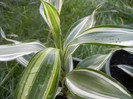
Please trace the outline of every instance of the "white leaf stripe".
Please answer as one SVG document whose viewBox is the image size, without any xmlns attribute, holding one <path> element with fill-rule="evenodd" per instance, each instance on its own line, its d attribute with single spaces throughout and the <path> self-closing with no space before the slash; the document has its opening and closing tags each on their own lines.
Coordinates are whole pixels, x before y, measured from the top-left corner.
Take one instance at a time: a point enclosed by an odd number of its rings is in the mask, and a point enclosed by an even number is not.
<svg viewBox="0 0 133 99">
<path fill-rule="evenodd" d="M 60 14 L 61 10 L 64 0 L 42 0 L 48 2 L 49 3 L 55 7 L 58 11 Z"/>
<path fill-rule="evenodd" d="M 67 73 L 73 70 L 73 63 L 72 56 L 70 56 L 67 61 L 66 65 L 64 69 L 66 72 Z"/>
<path fill-rule="evenodd" d="M 68 88 L 74 95 L 79 97 L 82 98 L 89 99 L 87 98 L 102 99 L 132 99 L 132 95 L 130 95 L 130 94 L 122 85 L 118 85 L 115 80 L 110 77 L 99 71 L 98 71 L 91 69 L 78 69 L 73 71 L 68 74 L 67 75 L 66 80 L 66 84 Z"/>
<path fill-rule="evenodd" d="M 73 44 L 87 43 L 91 42 L 89 43 L 98 43 L 113 44 L 125 46 L 133 46 L 133 45 L 132 41 L 133 42 L 131 38 L 133 34 L 133 29 L 119 28 L 110 28 L 107 27 L 103 28 L 96 28 L 85 31 L 85 32 L 78 36 L 72 41 L 70 42 Z M 82 40 L 77 42 L 75 41 L 79 39 L 83 39 Z M 125 40 L 124 38 L 125 36 Z M 107 40 L 105 41 L 103 40 Z M 106 38 L 107 37 L 109 38 Z M 107 41 L 108 40 L 108 43 Z"/>
<path fill-rule="evenodd" d="M 55 9 L 57 8 L 55 8 L 47 2 L 46 2 L 42 0 L 43 10 L 45 17 L 45 19 L 47 19 L 48 24 L 50 28 L 52 31 L 53 36 L 55 41 L 55 46 L 58 48 L 62 48 L 61 36 L 62 34 L 61 35 L 60 23 L 59 14 L 57 10 Z"/>
<path fill-rule="evenodd" d="M 42 61 L 43 62 L 42 58 L 43 59 L 44 56 L 45 58 L 46 52 L 45 54 L 41 54 L 39 58 L 37 59 L 40 61 L 36 61 L 36 64 L 35 62 L 34 66 L 29 73 L 28 77 L 27 75 L 25 86 L 24 85 L 22 93 L 20 97 L 22 98 L 20 99 L 26 99 L 27 98 L 31 88 L 33 88 L 29 86 L 33 86 L 33 84 L 36 80 L 37 74 L 39 73 L 41 66 Z"/>
<path fill-rule="evenodd" d="M 86 58 L 77 65 L 77 68 L 91 68 L 97 70 L 103 69 L 102 68 L 112 54 L 112 50 L 110 53 L 106 55 L 107 54 L 104 55 L 100 54 L 94 55 L 90 57 L 88 57 Z"/>
<path fill-rule="evenodd" d="M 18 41 L 6 38 L 5 34 L 1 27 L 0 28 L 0 33 L 3 39 L 4 39 L 8 41 L 12 42 L 16 44 L 17 44 L 21 43 Z"/>
<path fill-rule="evenodd" d="M 125 46 L 133 46 L 133 38 L 132 40 L 133 34 L 133 29 L 123 27 L 113 26 L 98 26 L 100 27 L 95 27 L 87 30 L 81 34 L 76 37 L 72 40 L 71 41 L 66 47 L 64 50 L 65 59 L 69 57 L 69 55 L 70 55 L 77 49 L 80 44 L 97 44 L 110 45 Z"/>
<path fill-rule="evenodd" d="M 36 98 L 42 99 L 44 95 L 46 97 L 43 99 L 49 99 L 47 98 L 51 96 L 51 98 L 55 96 L 59 79 L 59 71 L 60 67 L 59 56 L 59 50 L 51 48 L 48 48 L 36 54 L 32 59 L 28 65 L 28 67 L 26 68 L 28 71 L 25 70 L 25 72 L 22 77 L 20 83 L 22 84 L 19 84 L 17 90 L 15 91 L 19 90 L 19 95 L 15 96 L 16 98 L 17 99 L 38 99 Z M 38 94 L 38 91 L 40 91 L 40 94 Z M 34 63 L 33 59 L 36 60 Z M 21 87 L 22 85 L 23 87 L 23 88 Z M 43 75 L 42 73 L 43 71 Z M 36 58 L 38 59 L 35 59 Z M 30 73 L 27 73 L 28 72 Z M 25 95 L 26 94 L 28 95 Z"/>
<path fill-rule="evenodd" d="M 43 9 L 43 7 L 42 2 L 39 9 L 40 9 L 40 14 L 41 14 L 45 21 L 48 25 L 50 28 L 50 25 L 45 15 Z"/>
<path fill-rule="evenodd" d="M 16 58 L 17 62 L 26 67 L 28 63 L 31 58 L 31 56 L 29 55 L 25 55 L 27 56 L 17 57 L 17 59 L 14 55 L 14 58 L 11 56 L 10 55 L 10 60 L 8 56 L 7 55 L 6 60 L 3 61 L 7 61 L 14 59 Z M 4 39 L 8 41 L 12 42 L 16 44 L 20 44 L 21 42 L 14 40 L 6 38 L 5 34 L 1 27 L 0 28 L 0 33 L 3 39 Z M 25 57 L 30 57 L 28 59 Z M 3 60 L 3 58 L 1 59 Z M 42 46 L 43 46 L 43 45 L 42 44 Z M 2 46 L 1 45 L 1 47 L 2 47 Z"/>
<path fill-rule="evenodd" d="M 126 65 L 120 64 L 122 65 L 117 65 L 117 67 L 129 75 L 133 77 L 133 67 L 128 65 Z"/>
<path fill-rule="evenodd" d="M 16 58 L 17 62 L 24 66 L 25 68 L 27 66 L 30 60 L 33 56 L 35 53 L 31 53 L 31 54 L 26 55 Z"/>
<path fill-rule="evenodd" d="M 72 26 L 72 29 L 70 29 L 71 31 L 69 31 L 71 33 L 68 36 L 64 44 L 64 49 L 71 40 L 74 39 L 74 37 L 75 37 L 80 34 L 84 31 L 94 26 L 95 23 L 94 16 L 96 12 L 96 10 L 90 16 L 88 16 L 77 21 L 76 23 L 74 23 L 74 25 Z M 75 26 L 76 25 L 76 26 Z M 74 26 L 75 26 L 75 27 Z"/>
<path fill-rule="evenodd" d="M 48 96 L 53 84 L 53 82 L 55 82 L 57 80 L 56 77 L 57 76 L 59 75 L 59 71 L 57 71 L 57 68 L 59 70 L 59 52 L 56 52 L 56 54 L 54 64 L 53 69 L 51 73 L 52 74 L 50 78 L 45 92 L 43 96 L 43 99 L 46 99 L 48 97 L 50 96 Z"/>
<path fill-rule="evenodd" d="M 7 61 L 15 59 L 21 56 L 31 54 L 29 53 L 37 52 L 45 48 L 44 47 L 44 46 L 38 42 L 32 42 L 30 43 L 23 43 L 8 45 L 0 45 L 0 61 Z"/>
<path fill-rule="evenodd" d="M 19 82 L 15 91 L 14 98 L 15 99 L 22 99 L 20 97 L 22 93 L 24 86 L 26 82 L 25 82 L 27 78 L 27 76 L 30 74 L 27 72 L 30 72 L 32 68 L 32 67 L 38 59 L 39 57 L 42 53 L 40 52 L 35 55 L 37 56 L 33 56 L 31 60 L 30 66 L 27 66 L 22 74 L 21 78 Z M 26 94 L 27 94 L 27 93 L 26 92 Z"/>
</svg>

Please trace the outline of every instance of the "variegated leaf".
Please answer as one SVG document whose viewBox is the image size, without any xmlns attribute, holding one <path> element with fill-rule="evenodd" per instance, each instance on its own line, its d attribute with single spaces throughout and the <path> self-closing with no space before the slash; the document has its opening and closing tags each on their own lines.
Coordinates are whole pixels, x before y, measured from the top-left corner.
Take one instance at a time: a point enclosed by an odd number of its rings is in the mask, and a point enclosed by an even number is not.
<svg viewBox="0 0 133 99">
<path fill-rule="evenodd" d="M 32 53 L 35 52 L 35 53 L 45 48 L 44 47 L 44 46 L 38 42 L 32 42 L 30 43 L 21 43 L 17 44 L 5 45 L 0 45 L 0 61 L 7 61 L 15 59 L 24 55 L 27 55 Z"/>
<path fill-rule="evenodd" d="M 48 24 L 50 28 L 52 31 L 55 42 L 56 47 L 58 48 L 62 48 L 61 36 L 62 34 L 61 35 L 60 23 L 59 14 L 55 7 L 52 6 L 52 5 L 45 1 L 41 0 L 42 1 L 42 5 L 43 9 L 41 9 L 41 11 L 42 15 Z"/>
<path fill-rule="evenodd" d="M 78 48 L 80 44 L 98 44 L 96 45 L 100 44 L 107 45 L 124 46 L 133 46 L 133 38 L 132 40 L 133 34 L 133 29 L 131 28 L 124 27 L 118 26 L 113 26 L 108 25 L 104 26 L 98 26 L 87 30 L 81 34 L 75 37 L 64 50 L 65 59 L 67 59 L 69 56 L 70 55 Z"/>
<path fill-rule="evenodd" d="M 119 48 L 122 49 L 132 54 L 133 54 L 133 47 L 128 47 L 124 48 Z"/>
<path fill-rule="evenodd" d="M 102 69 L 105 64 L 109 58 L 112 54 L 112 51 L 111 53 L 103 55 L 101 54 L 99 54 L 89 57 L 86 58 L 77 65 L 77 68 L 91 68 L 97 70 L 98 70 Z"/>
<path fill-rule="evenodd" d="M 122 65 L 117 65 L 117 67 L 129 75 L 133 77 L 133 66 L 126 65 L 120 64 Z"/>
<path fill-rule="evenodd" d="M 71 92 L 72 93 L 77 97 L 85 99 L 131 99 L 133 98 L 131 94 L 126 90 L 126 88 L 121 85 L 117 83 L 117 81 L 113 79 L 109 76 L 99 71 L 98 71 L 91 69 L 77 69 L 67 74 L 66 79 L 66 84 L 68 88 Z"/>
<path fill-rule="evenodd" d="M 64 68 L 66 72 L 67 73 L 73 70 L 73 63 L 72 56 L 68 58 L 65 68 Z"/>
<path fill-rule="evenodd" d="M 0 34 L 2 38 L 8 41 L 12 42 L 16 44 L 21 43 L 18 41 L 6 38 L 6 36 L 4 32 L 0 26 Z"/>
<path fill-rule="evenodd" d="M 35 55 L 33 57 L 24 71 L 20 80 L 18 84 L 14 95 L 14 99 L 53 99 L 55 97 L 57 90 L 59 81 L 60 67 L 60 59 L 59 50 L 54 48 L 48 48 L 39 52 Z"/>
<path fill-rule="evenodd" d="M 79 20 L 73 24 L 69 31 L 68 30 L 69 35 L 68 35 L 64 44 L 64 49 L 67 45 L 67 44 L 77 36 L 83 32 L 84 31 L 94 26 L 95 22 L 94 18 L 96 11 L 95 9 L 92 14 Z"/>
<path fill-rule="evenodd" d="M 26 55 L 16 58 L 17 62 L 24 66 L 25 68 L 27 66 L 30 60 L 35 54 L 36 53 L 33 53 Z"/>
<path fill-rule="evenodd" d="M 24 54 L 24 56 L 21 55 L 20 57 L 17 56 L 13 58 L 13 57 L 11 58 L 11 59 L 8 59 L 10 57 L 10 55 L 5 57 L 7 57 L 7 60 L 4 61 L 9 61 L 9 60 L 12 60 L 12 58 L 14 59 L 16 58 L 17 62 L 26 67 L 31 58 L 35 54 L 35 52 L 37 52 L 37 51 L 33 52 L 31 54 L 28 55 L 26 54 L 26 55 Z M 21 42 L 15 40 L 9 39 L 8 38 L 7 39 L 5 34 L 1 27 L 0 27 L 0 34 L 1 34 L 1 36 L 4 39 L 8 41 L 16 44 L 21 44 Z M 41 46 L 38 46 L 40 48 L 40 47 L 42 48 L 43 47 L 44 47 L 42 44 L 40 44 Z M 39 42 L 37 42 L 39 44 Z M 3 46 L 3 45 L 2 46 Z M 37 46 L 36 47 L 37 47 Z M 40 50 L 41 50 L 41 49 Z M 39 50 L 38 51 L 39 51 Z M 13 54 L 13 53 L 12 53 Z"/>
</svg>

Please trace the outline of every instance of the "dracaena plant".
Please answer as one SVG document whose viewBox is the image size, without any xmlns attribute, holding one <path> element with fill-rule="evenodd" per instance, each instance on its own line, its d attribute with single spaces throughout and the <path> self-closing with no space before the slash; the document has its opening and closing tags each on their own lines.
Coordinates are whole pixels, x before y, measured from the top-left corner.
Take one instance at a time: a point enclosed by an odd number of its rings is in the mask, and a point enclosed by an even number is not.
<svg viewBox="0 0 133 99">
<path fill-rule="evenodd" d="M 94 27 L 95 23 L 95 16 L 97 9 L 93 11 L 91 15 L 85 17 L 79 20 L 72 25 L 69 31 L 69 35 L 63 41 L 59 17 L 63 1 L 64 0 L 41 0 L 40 12 L 46 22 L 51 30 L 53 35 L 54 40 L 55 48 L 50 48 L 44 47 L 40 42 L 22 43 L 17 41 L 13 41 L 5 37 L 4 33 L 2 33 L 4 39 L 14 42 L 16 44 L 8 45 L 0 45 L 0 61 L 6 61 L 11 60 L 17 58 L 17 61 L 24 65 L 26 67 L 22 75 L 18 84 L 14 95 L 14 99 L 54 99 L 58 93 L 59 94 L 70 99 L 78 98 L 93 99 L 133 99 L 132 95 L 120 84 L 116 83 L 118 82 L 101 71 L 100 70 L 106 62 L 109 57 L 110 57 L 111 53 L 107 55 L 96 55 L 86 58 L 77 65 L 75 70 L 73 67 L 72 55 L 78 47 L 82 44 L 88 44 L 107 45 L 111 45 L 127 47 L 133 47 L 133 29 L 128 27 L 108 25 Z M 58 87 L 60 81 L 63 87 Z M 32 57 L 29 62 L 29 58 Z"/>
</svg>

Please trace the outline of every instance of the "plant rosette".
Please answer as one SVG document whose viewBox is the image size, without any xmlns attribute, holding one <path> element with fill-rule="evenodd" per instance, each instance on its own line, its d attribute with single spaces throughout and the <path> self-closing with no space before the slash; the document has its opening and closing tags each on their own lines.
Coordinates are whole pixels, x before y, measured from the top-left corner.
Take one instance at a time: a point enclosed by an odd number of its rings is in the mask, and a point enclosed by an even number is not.
<svg viewBox="0 0 133 99">
<path fill-rule="evenodd" d="M 24 43 L 13 40 L 6 38 L 1 28 L 1 34 L 2 38 L 9 41 L 14 43 L 10 45 L 0 45 L 0 61 L 9 61 L 15 59 L 20 63 L 26 67 L 23 72 L 14 94 L 14 99 L 53 99 L 59 94 L 65 98 L 72 99 L 76 98 L 77 99 L 131 99 L 133 98 L 131 94 L 123 85 L 119 84 L 111 77 L 104 73 L 100 71 L 103 67 L 112 53 L 106 54 L 107 55 L 98 54 L 84 59 L 77 64 L 76 68 L 74 68 L 73 63 L 72 55 L 80 45 L 87 44 L 91 44 L 100 45 L 129 47 L 133 47 L 133 29 L 130 27 L 126 27 L 114 25 L 107 25 L 95 26 L 95 15 L 98 11 L 98 9 L 103 5 L 99 5 L 92 13 L 92 14 L 85 17 L 79 20 L 72 25 L 68 31 L 68 35 L 63 41 L 63 38 L 60 23 L 60 14 L 63 3 L 63 0 L 41 0 L 40 11 L 41 14 L 47 24 L 52 32 L 53 37 L 54 41 L 54 48 L 49 47 L 49 48 L 45 46 L 39 42 L 34 42 Z M 61 81 L 61 87 L 58 86 Z"/>
</svg>

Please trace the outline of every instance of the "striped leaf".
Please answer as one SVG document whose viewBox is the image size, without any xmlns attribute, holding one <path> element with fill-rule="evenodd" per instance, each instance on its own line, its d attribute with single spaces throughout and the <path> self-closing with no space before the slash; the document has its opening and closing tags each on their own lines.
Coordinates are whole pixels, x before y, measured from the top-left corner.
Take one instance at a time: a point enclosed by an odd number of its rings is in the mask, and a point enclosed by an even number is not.
<svg viewBox="0 0 133 99">
<path fill-rule="evenodd" d="M 14 99 L 53 99 L 55 97 L 58 87 L 59 78 L 60 66 L 60 59 L 59 50 L 54 48 L 48 48 L 39 52 L 35 55 L 33 57 L 24 71 L 18 84 L 14 95 Z"/>
<path fill-rule="evenodd" d="M 52 5 L 45 1 L 41 0 L 42 2 L 42 8 L 44 9 L 39 8 L 41 9 L 40 12 L 44 18 L 48 25 L 52 31 L 55 42 L 55 44 L 57 48 L 61 48 L 62 47 L 61 38 L 61 34 L 60 23 L 59 14 L 55 7 L 52 6 Z"/>
<path fill-rule="evenodd" d="M 132 54 L 133 54 L 133 47 L 128 47 L 124 48 L 119 48 L 122 49 Z"/>
<path fill-rule="evenodd" d="M 69 73 L 68 74 L 66 78 L 66 84 L 69 90 L 77 97 L 85 99 L 133 99 L 133 98 L 127 90 L 122 85 L 118 84 L 116 80 L 113 79 L 107 75 L 99 71 L 98 71 L 91 69 L 79 69 L 75 70 Z"/>
<path fill-rule="evenodd" d="M 16 44 L 21 43 L 18 41 L 6 38 L 6 36 L 4 32 L 0 26 L 0 34 L 2 38 L 10 42 L 12 42 Z"/>
<path fill-rule="evenodd" d="M 61 10 L 64 0 L 43 0 L 47 2 L 48 2 L 56 8 L 59 13 L 61 12 Z"/>
<path fill-rule="evenodd" d="M 69 34 L 66 39 L 65 43 L 64 44 L 64 49 L 70 41 L 74 39 L 74 37 L 78 36 L 80 34 L 84 31 L 94 26 L 95 22 L 94 18 L 96 11 L 95 9 L 92 14 L 79 20 L 73 24 L 71 28 L 70 28 L 68 32 Z"/>
<path fill-rule="evenodd" d="M 101 2 L 92 13 L 92 14 L 79 20 L 72 25 L 68 32 L 69 35 L 67 37 L 64 44 L 64 48 L 77 36 L 86 30 L 93 27 L 94 26 L 96 22 L 95 17 L 95 13 L 96 15 L 97 10 L 103 6 L 105 2 Z"/>
<path fill-rule="evenodd" d="M 64 0 L 42 0 L 48 2 L 49 3 L 56 8 L 59 13 L 61 12 L 62 7 Z M 42 12 L 43 7 L 42 9 L 42 3 L 40 6 L 40 10 L 41 14 L 44 14 L 43 10 Z"/>
<path fill-rule="evenodd" d="M 117 67 L 132 77 L 133 77 L 133 66 L 125 65 L 124 65 L 120 64 L 122 65 L 117 65 Z"/>
<path fill-rule="evenodd" d="M 36 53 L 32 53 L 27 55 L 26 55 L 16 58 L 16 61 L 25 67 L 27 66 L 30 60 L 35 54 Z"/>
<path fill-rule="evenodd" d="M 70 56 L 67 61 L 65 68 L 64 68 L 66 72 L 67 73 L 73 70 L 73 63 L 72 56 Z"/>
<path fill-rule="evenodd" d="M 23 43 L 8 45 L 0 45 L 0 61 L 7 61 L 15 59 L 21 56 L 30 54 L 34 52 L 36 53 L 37 52 L 45 48 L 44 47 L 44 46 L 38 42 L 33 42 L 29 43 Z"/>
<path fill-rule="evenodd" d="M 98 44 L 107 45 L 128 46 L 133 46 L 133 38 L 132 40 L 133 34 L 133 29 L 124 27 L 117 26 L 113 26 L 107 25 L 105 26 L 99 26 L 89 29 L 81 34 L 77 36 L 72 40 L 71 41 L 64 50 L 64 54 L 66 59 L 78 48 L 80 44 L 95 44 L 100 45 Z"/>
<path fill-rule="evenodd" d="M 1 50 L 7 51 L 2 54 L 4 54 L 5 53 L 5 57 L 8 58 L 3 61 L 8 61 L 16 58 L 17 62 L 26 67 L 31 58 L 35 53 L 35 52 L 40 51 L 35 48 L 34 50 L 36 51 L 32 51 L 31 49 L 31 54 L 27 55 L 27 53 L 24 54 L 24 52 L 21 52 L 23 53 L 19 52 L 20 53 L 22 54 L 19 54 L 20 56 L 21 57 L 15 56 L 12 55 L 15 53 L 8 48 L 11 48 L 12 50 L 11 45 L 10 47 L 6 47 L 7 48 Z M 20 44 L 21 46 L 21 42 L 15 40 L 9 39 L 7 38 L 4 32 L 0 26 L 0 33 L 2 38 L 10 42 L 14 43 L 18 45 Z M 32 45 L 33 43 L 34 45 L 35 46 L 39 48 L 40 50 L 44 48 L 44 46 L 38 42 L 34 42 L 30 43 L 30 45 L 28 45 L 30 49 L 30 46 L 34 46 Z M 12 47 L 14 47 L 14 50 L 16 50 L 15 48 L 14 46 L 15 46 L 17 45 L 13 45 Z M 12 52 L 11 54 L 7 54 L 11 52 Z M 23 47 L 25 47 L 24 44 Z M 18 52 L 15 51 L 15 52 L 16 53 Z M 7 44 L 6 46 L 8 46 Z M 17 47 L 16 48 L 19 49 Z"/>
<path fill-rule="evenodd" d="M 105 64 L 109 58 L 112 54 L 112 52 L 110 53 L 106 55 L 107 54 L 103 55 L 99 54 L 89 57 L 86 58 L 77 65 L 77 68 L 91 68 L 97 70 L 98 70 L 102 69 Z"/>
</svg>

